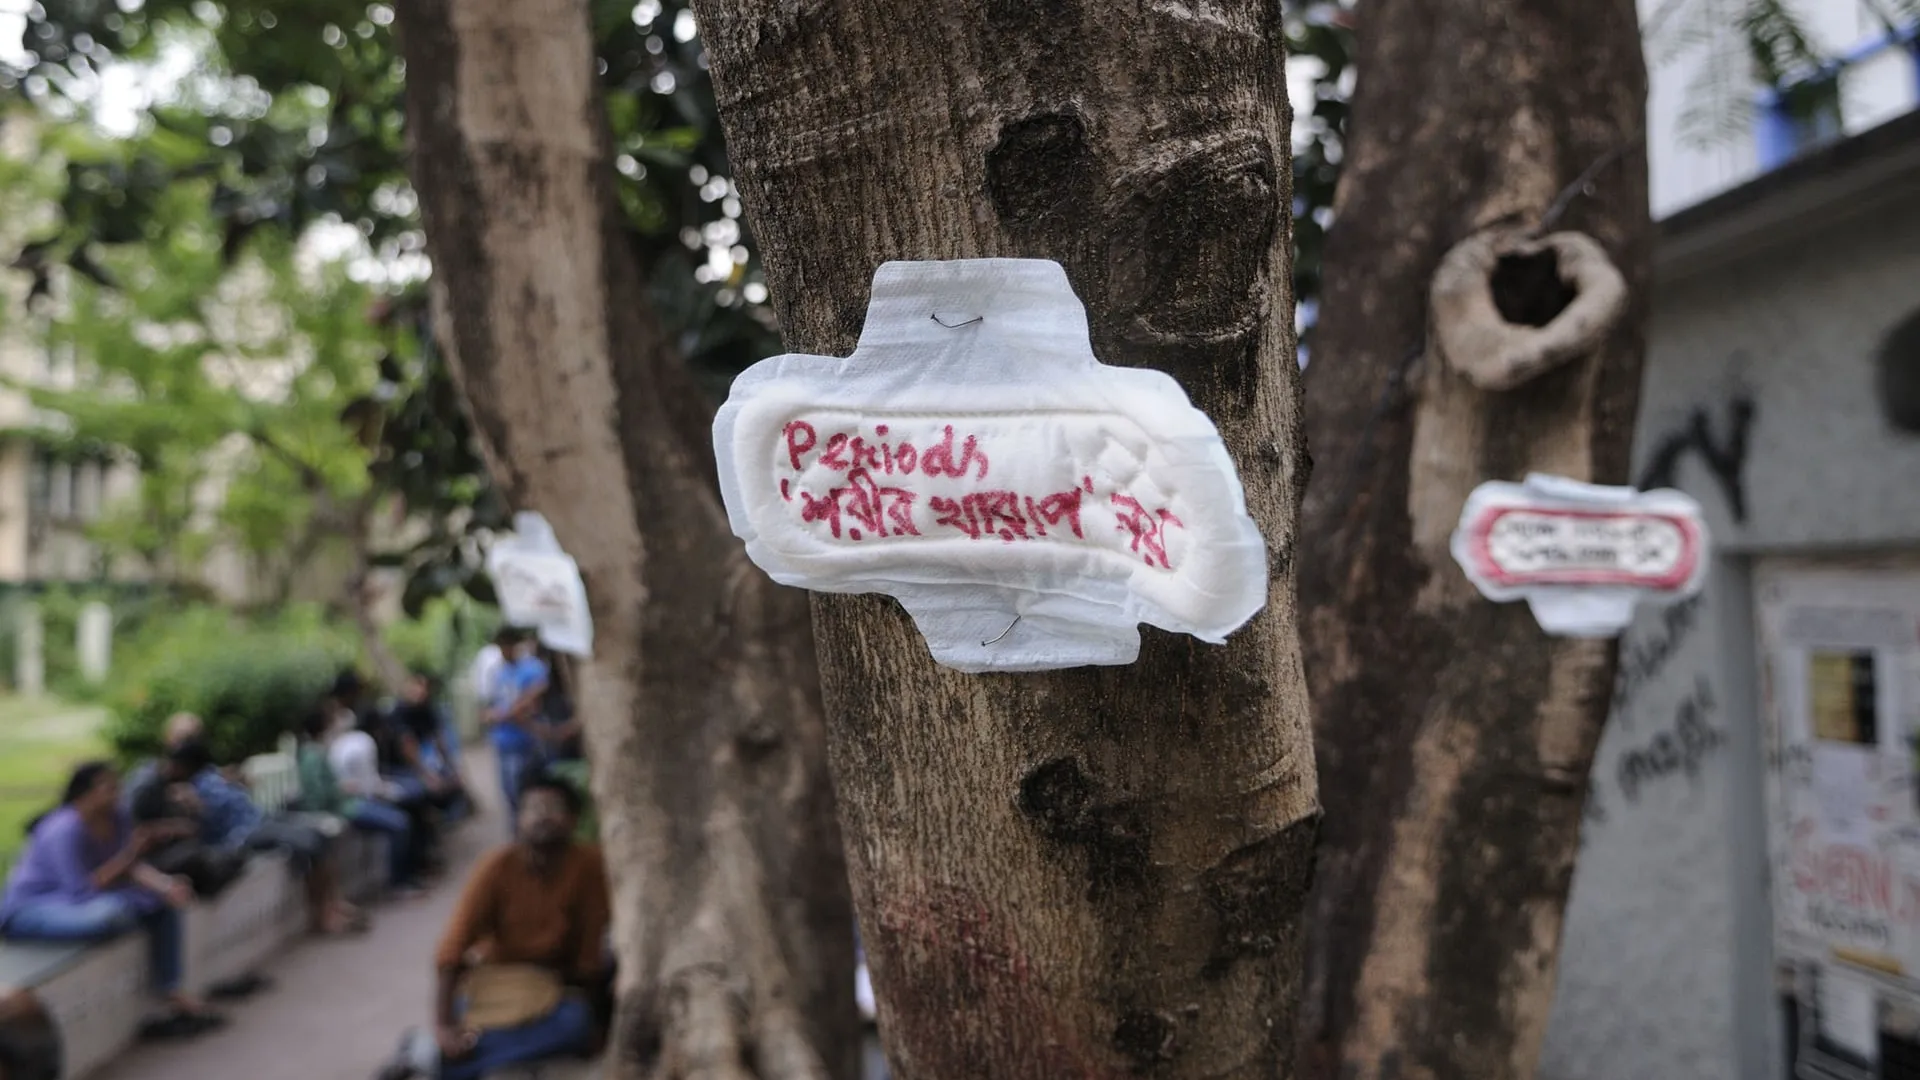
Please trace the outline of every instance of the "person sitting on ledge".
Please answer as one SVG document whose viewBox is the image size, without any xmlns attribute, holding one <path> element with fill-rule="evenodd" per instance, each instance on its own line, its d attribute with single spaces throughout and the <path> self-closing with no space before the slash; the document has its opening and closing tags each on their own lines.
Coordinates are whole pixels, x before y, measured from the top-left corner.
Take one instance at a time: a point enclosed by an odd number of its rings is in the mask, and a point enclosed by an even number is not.
<svg viewBox="0 0 1920 1080">
<path fill-rule="evenodd" d="M 186 786 L 185 796 L 193 801 L 200 827 L 200 840 L 218 850 L 232 852 L 278 851 L 287 854 L 291 871 L 304 882 L 311 930 L 318 934 L 341 934 L 366 928 L 365 916 L 340 896 L 333 865 L 331 844 L 326 832 L 311 824 L 284 816 L 268 817 L 253 801 L 248 792 L 216 768 L 208 745 L 194 737 L 170 749 L 157 774 L 168 784 Z"/>
<path fill-rule="evenodd" d="M 438 973 L 434 1031 L 408 1031 L 396 1056 L 378 1075 L 378 1080 L 476 1080 L 505 1067 L 590 1052 L 597 1036 L 597 1022 L 585 993 L 607 973 L 608 885 L 600 850 L 574 841 L 582 807 L 581 794 L 558 777 L 536 772 L 521 787 L 515 842 L 488 855 L 471 875 L 435 956 Z"/>
<path fill-rule="evenodd" d="M 302 725 L 303 740 L 298 749 L 297 762 L 303 811 L 337 816 L 362 832 L 384 835 L 388 842 L 387 889 L 401 898 L 421 895 L 417 875 L 416 841 L 407 813 L 376 795 L 380 785 L 371 739 L 353 727 L 353 715 L 329 698 L 309 713 Z M 332 765 L 336 746 L 355 771 L 356 783 L 350 792 Z"/>
<path fill-rule="evenodd" d="M 135 826 L 121 805 L 118 773 L 106 762 L 88 762 L 75 768 L 60 805 L 30 826 L 28 845 L 11 875 L 0 905 L 0 936 L 18 940 L 56 942 L 102 942 L 143 925 L 149 935 L 153 983 L 171 1011 L 142 1030 L 158 1037 L 196 1035 L 223 1025 L 225 1020 L 183 989 L 183 921 L 179 912 L 193 901 L 193 887 L 185 878 L 163 875 L 144 860 L 148 851 L 173 835 L 174 824 Z"/>
</svg>

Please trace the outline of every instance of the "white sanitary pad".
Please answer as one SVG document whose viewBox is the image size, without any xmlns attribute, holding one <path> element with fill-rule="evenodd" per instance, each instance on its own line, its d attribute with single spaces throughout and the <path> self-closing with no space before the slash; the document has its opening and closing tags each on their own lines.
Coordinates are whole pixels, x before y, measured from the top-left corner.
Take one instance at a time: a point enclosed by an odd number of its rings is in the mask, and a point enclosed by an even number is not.
<svg viewBox="0 0 1920 1080">
<path fill-rule="evenodd" d="M 587 595 L 576 561 L 562 550 L 548 522 L 537 512 L 521 512 L 514 515 L 515 533 L 497 537 L 487 550 L 486 569 L 493 582 L 503 616 L 509 625 L 536 628 L 540 640 L 551 649 L 581 657 L 591 656 L 593 629 Z"/>
<path fill-rule="evenodd" d="M 1059 264 L 1041 259 L 886 263 L 876 272 L 866 325 L 854 354 L 844 358 L 789 354 L 764 360 L 738 377 L 714 424 L 715 447 L 729 520 L 755 563 L 781 583 L 822 591 L 891 594 L 910 612 L 938 662 L 963 671 L 1030 671 L 1136 660 L 1141 621 L 1219 644 L 1263 607 L 1267 592 L 1266 551 L 1218 432 L 1171 378 L 1159 371 L 1106 367 L 1092 355 L 1085 313 Z"/>
<path fill-rule="evenodd" d="M 1647 597 L 1671 603 L 1700 591 L 1707 568 L 1708 535 L 1698 503 L 1682 492 L 1666 488 L 1642 493 L 1631 487 L 1596 485 L 1547 474 L 1529 474 L 1523 484 L 1487 481 L 1470 493 L 1451 541 L 1451 553 L 1483 595 L 1499 603 L 1525 599 L 1541 627 L 1551 635 L 1587 638 L 1615 637 L 1630 623 L 1635 606 Z"/>
</svg>

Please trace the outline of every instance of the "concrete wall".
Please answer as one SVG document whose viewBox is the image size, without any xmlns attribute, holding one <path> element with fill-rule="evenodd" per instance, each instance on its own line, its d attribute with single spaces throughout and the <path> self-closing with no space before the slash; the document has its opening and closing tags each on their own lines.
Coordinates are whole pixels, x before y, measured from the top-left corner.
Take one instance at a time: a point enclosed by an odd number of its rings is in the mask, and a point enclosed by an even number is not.
<svg viewBox="0 0 1920 1080">
<path fill-rule="evenodd" d="M 1593 773 L 1593 798 L 1567 923 L 1560 986 L 1540 1076 L 1550 1080 L 1640 1080 L 1651 1077 L 1745 1080 L 1782 1076 L 1773 979 L 1757 680 L 1749 576 L 1757 554 L 1920 549 L 1920 438 L 1888 429 L 1874 394 L 1873 353 L 1886 329 L 1920 305 L 1920 210 L 1885 208 L 1806 237 L 1775 230 L 1772 241 L 1658 286 L 1636 452 L 1641 469 L 1676 450 L 1669 482 L 1696 496 L 1706 509 L 1718 552 L 1708 588 L 1696 604 L 1643 614 L 1623 640 L 1622 682 Z M 1743 447 L 1732 438 L 1734 416 L 1750 408 L 1751 428 Z"/>
</svg>

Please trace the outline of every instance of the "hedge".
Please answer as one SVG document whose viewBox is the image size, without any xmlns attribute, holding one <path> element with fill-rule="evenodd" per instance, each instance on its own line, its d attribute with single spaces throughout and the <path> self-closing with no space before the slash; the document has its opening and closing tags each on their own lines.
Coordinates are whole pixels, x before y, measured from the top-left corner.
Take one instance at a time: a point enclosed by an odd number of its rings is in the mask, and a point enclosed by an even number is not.
<svg viewBox="0 0 1920 1080">
<path fill-rule="evenodd" d="M 115 670 L 106 698 L 111 714 L 106 735 L 125 761 L 150 756 L 161 750 L 166 719 L 177 712 L 194 712 L 205 721 L 209 745 L 217 761 L 232 762 L 274 750 L 283 734 L 294 731 L 355 653 L 349 637 L 316 619 L 292 618 L 253 624 L 221 611 L 201 610 L 149 626 L 157 640 L 141 641 L 127 652 L 140 655 L 137 661 Z"/>
</svg>

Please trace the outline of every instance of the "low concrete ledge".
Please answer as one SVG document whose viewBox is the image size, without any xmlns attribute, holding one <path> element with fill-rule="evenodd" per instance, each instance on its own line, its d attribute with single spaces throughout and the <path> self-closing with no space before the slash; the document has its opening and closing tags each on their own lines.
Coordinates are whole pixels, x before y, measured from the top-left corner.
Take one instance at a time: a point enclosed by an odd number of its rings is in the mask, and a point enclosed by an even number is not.
<svg viewBox="0 0 1920 1080">
<path fill-rule="evenodd" d="M 141 932 L 90 946 L 0 941 L 0 984 L 32 993 L 52 1019 L 63 1048 L 63 1080 L 84 1080 L 126 1051 L 137 1038 L 139 1027 L 152 1010 L 147 939 Z M 241 877 L 211 903 L 198 904 L 185 913 L 185 984 L 199 994 L 217 983 L 249 973 L 305 930 L 307 919 L 303 882 L 292 875 L 284 856 L 268 854 L 253 857 Z M 356 900 L 379 894 L 386 881 L 386 837 L 349 830 L 338 839 L 334 854 L 343 892 Z"/>
</svg>

